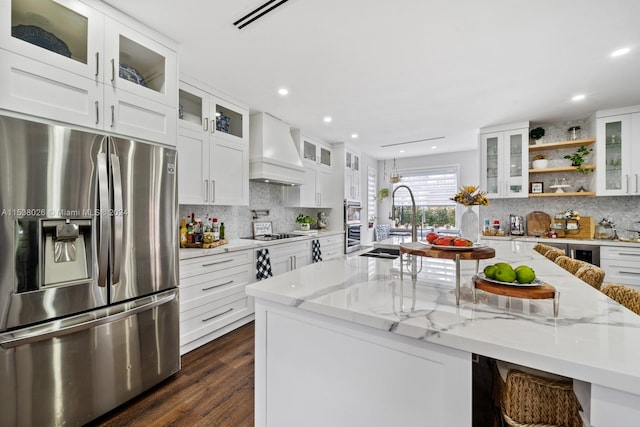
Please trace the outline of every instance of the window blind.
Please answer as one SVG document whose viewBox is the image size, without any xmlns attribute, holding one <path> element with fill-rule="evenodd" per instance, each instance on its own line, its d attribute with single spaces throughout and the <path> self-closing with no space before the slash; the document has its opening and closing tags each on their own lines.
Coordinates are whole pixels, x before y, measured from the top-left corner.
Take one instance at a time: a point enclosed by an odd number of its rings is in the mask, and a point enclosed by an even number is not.
<svg viewBox="0 0 640 427">
<path fill-rule="evenodd" d="M 419 170 L 411 170 L 399 171 L 402 178 L 400 183 L 394 184 L 394 190 L 401 185 L 405 185 L 409 187 L 413 193 L 415 200 L 416 206 L 455 206 L 455 202 L 449 199 L 458 192 L 458 166 L 449 166 L 447 167 L 431 168 Z M 406 189 L 400 188 L 395 194 L 395 206 L 411 206 L 411 197 Z"/>
<path fill-rule="evenodd" d="M 376 188 L 377 174 L 376 170 L 372 168 L 368 168 L 367 195 L 367 214 L 369 218 L 369 223 L 371 224 L 373 219 L 376 215 L 377 208 L 376 203 L 376 197 L 377 193 Z"/>
</svg>

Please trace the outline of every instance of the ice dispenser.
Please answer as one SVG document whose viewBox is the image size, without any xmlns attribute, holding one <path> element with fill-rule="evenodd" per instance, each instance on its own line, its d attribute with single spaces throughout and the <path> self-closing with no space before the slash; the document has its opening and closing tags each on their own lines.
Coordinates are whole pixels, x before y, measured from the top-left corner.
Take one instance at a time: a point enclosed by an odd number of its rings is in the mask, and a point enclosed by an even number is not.
<svg viewBox="0 0 640 427">
<path fill-rule="evenodd" d="M 42 268 L 43 275 L 42 286 L 49 286 L 90 278 L 90 244 L 91 220 L 85 219 L 64 219 L 60 220 L 42 220 Z"/>
</svg>

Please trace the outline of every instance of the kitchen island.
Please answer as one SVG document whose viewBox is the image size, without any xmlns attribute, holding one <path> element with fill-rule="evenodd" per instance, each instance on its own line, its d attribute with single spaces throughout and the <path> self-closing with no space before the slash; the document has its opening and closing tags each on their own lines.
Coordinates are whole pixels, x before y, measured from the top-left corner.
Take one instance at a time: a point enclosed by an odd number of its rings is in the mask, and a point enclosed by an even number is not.
<svg viewBox="0 0 640 427">
<path fill-rule="evenodd" d="M 431 426 L 471 426 L 472 356 L 477 354 L 571 377 L 584 410 L 583 416 L 594 426 L 633 425 L 640 416 L 640 318 L 534 251 L 533 243 L 493 241 L 489 245 L 496 250 L 496 258 L 480 262 L 480 267 L 500 261 L 531 265 L 541 279 L 553 285 L 561 294 L 558 318 L 554 318 L 552 303 L 547 300 L 523 300 L 478 292 L 478 304 L 473 304 L 471 284 L 476 262 L 462 262 L 462 300 L 458 308 L 455 301 L 455 267 L 451 261 L 428 258 L 417 258 L 419 273 L 414 287 L 408 273 L 400 280 L 400 261 L 353 256 L 312 265 L 247 287 L 247 293 L 256 299 L 256 425 L 292 426 L 297 425 L 414 425 L 428 421 Z"/>
</svg>

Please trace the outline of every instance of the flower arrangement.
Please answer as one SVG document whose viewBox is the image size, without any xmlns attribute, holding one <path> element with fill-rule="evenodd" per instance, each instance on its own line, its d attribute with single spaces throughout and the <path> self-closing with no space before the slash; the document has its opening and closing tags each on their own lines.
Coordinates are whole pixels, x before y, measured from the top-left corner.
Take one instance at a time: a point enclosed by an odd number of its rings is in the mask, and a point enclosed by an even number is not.
<svg viewBox="0 0 640 427">
<path fill-rule="evenodd" d="M 460 188 L 460 190 L 454 197 L 450 199 L 465 206 L 480 205 L 489 205 L 490 202 L 485 191 L 481 191 L 475 186 L 465 186 Z"/>
</svg>

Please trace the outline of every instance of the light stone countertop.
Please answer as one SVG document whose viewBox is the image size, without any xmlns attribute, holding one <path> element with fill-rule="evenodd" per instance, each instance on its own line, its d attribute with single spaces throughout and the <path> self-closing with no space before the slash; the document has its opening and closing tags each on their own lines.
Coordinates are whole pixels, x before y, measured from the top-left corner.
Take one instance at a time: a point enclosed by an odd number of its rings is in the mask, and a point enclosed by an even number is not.
<svg viewBox="0 0 640 427">
<path fill-rule="evenodd" d="M 310 235 L 299 235 L 301 236 L 286 239 L 267 241 L 259 241 L 248 239 L 241 239 L 239 238 L 229 239 L 229 243 L 216 247 L 207 249 L 197 248 L 181 248 L 179 252 L 179 260 L 185 260 L 200 257 L 238 251 L 282 244 L 315 239 L 328 236 L 345 234 L 343 231 L 320 231 L 316 234 Z"/>
<path fill-rule="evenodd" d="M 505 241 L 487 241 L 496 251 L 496 258 L 480 262 L 480 271 L 487 265 L 502 261 L 517 265 L 526 264 L 534 268 L 539 278 L 555 286 L 560 293 L 559 315 L 554 319 L 552 300 L 527 300 L 494 295 L 478 291 L 478 305 L 472 302 L 471 279 L 475 271 L 475 261 L 461 261 L 462 293 L 460 307 L 455 305 L 455 269 L 453 261 L 418 257 L 417 262 L 421 270 L 414 290 L 408 273 L 402 283 L 399 276 L 400 261 L 353 256 L 313 264 L 248 286 L 247 293 L 256 298 L 266 300 L 373 328 L 563 375 L 640 395 L 640 317 L 615 302 L 533 250 L 533 242 Z"/>
</svg>

